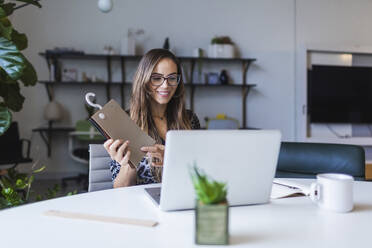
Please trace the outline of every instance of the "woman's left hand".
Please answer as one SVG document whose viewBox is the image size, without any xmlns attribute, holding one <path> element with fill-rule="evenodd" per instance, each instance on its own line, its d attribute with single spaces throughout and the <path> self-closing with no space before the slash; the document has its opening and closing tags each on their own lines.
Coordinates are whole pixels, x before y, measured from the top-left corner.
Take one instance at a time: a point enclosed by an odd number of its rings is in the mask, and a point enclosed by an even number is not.
<svg viewBox="0 0 372 248">
<path fill-rule="evenodd" d="M 152 162 L 152 166 L 156 166 L 158 167 L 163 166 L 164 156 L 165 145 L 156 144 L 153 146 L 141 147 L 141 151 L 145 152 L 149 153 L 148 154 L 151 158 Z"/>
</svg>

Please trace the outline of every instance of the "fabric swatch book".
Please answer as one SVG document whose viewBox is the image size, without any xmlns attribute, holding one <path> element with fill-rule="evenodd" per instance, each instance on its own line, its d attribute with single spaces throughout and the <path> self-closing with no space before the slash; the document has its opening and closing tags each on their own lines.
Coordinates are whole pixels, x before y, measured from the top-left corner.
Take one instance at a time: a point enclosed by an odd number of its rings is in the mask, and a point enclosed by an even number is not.
<svg viewBox="0 0 372 248">
<path fill-rule="evenodd" d="M 137 125 L 130 117 L 120 106 L 115 100 L 111 100 L 94 114 L 89 120 L 106 139 L 121 139 L 130 141 L 129 146 L 131 153 L 130 161 L 132 165 L 137 166 L 145 154 L 140 150 L 141 147 L 146 146 L 152 146 L 157 142 L 152 138 Z"/>
<path fill-rule="evenodd" d="M 307 185 L 299 183 L 293 180 L 288 179 L 274 178 L 273 182 L 271 195 L 271 199 L 276 199 L 288 197 L 299 196 L 309 196 L 310 192 L 310 187 Z"/>
</svg>

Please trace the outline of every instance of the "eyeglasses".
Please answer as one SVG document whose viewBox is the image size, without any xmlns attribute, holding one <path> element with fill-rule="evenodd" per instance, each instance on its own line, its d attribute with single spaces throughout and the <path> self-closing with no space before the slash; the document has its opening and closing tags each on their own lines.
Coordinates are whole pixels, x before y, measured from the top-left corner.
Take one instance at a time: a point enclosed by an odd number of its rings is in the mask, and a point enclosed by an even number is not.
<svg viewBox="0 0 372 248">
<path fill-rule="evenodd" d="M 160 86 L 165 82 L 163 81 L 167 80 L 168 85 L 173 86 L 177 86 L 180 81 L 181 76 L 178 74 L 174 74 L 167 76 L 167 77 L 155 74 L 150 77 L 151 84 L 154 86 Z"/>
</svg>

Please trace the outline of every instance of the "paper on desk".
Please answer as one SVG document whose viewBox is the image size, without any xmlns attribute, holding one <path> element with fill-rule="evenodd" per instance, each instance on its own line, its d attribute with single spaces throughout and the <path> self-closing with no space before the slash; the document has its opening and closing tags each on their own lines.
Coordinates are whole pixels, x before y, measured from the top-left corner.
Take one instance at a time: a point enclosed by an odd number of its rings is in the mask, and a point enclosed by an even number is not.
<svg viewBox="0 0 372 248">
<path fill-rule="evenodd" d="M 274 179 L 273 182 L 272 190 L 271 195 L 271 199 L 277 199 L 281 198 L 294 196 L 297 194 L 301 196 L 308 196 L 310 192 L 310 187 L 306 185 L 290 180 L 286 179 Z"/>
</svg>

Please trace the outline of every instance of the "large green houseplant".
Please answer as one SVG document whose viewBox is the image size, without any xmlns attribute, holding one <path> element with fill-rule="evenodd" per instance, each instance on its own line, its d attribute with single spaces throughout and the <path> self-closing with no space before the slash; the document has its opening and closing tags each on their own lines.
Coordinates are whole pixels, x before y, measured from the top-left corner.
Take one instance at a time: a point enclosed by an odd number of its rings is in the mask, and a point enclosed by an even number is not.
<svg viewBox="0 0 372 248">
<path fill-rule="evenodd" d="M 38 0 L 18 0 L 10 1 L 0 0 L 0 136 L 8 129 L 12 119 L 11 111 L 17 112 L 21 110 L 25 99 L 20 92 L 20 84 L 27 86 L 31 86 L 35 85 L 38 79 L 35 69 L 22 53 L 22 51 L 27 48 L 28 44 L 27 36 L 23 33 L 19 33 L 12 25 L 9 18 L 18 8 L 31 4 L 40 8 L 41 6 Z M 25 4 L 17 5 L 15 2 L 20 2 Z"/>
</svg>

